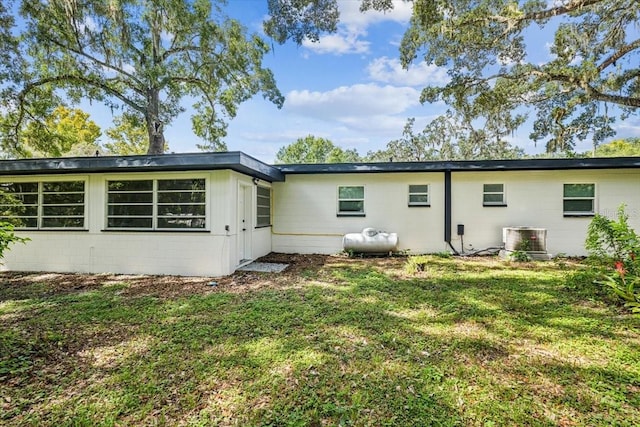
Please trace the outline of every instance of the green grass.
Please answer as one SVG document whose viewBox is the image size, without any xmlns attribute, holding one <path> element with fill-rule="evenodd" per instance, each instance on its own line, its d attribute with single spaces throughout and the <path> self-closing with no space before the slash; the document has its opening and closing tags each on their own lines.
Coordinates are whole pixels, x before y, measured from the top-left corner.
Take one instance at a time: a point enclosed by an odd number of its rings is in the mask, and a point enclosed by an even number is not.
<svg viewBox="0 0 640 427">
<path fill-rule="evenodd" d="M 421 272 L 407 273 L 404 259 L 362 259 L 331 258 L 322 268 L 313 268 L 294 276 L 254 275 L 252 280 L 269 282 L 266 286 L 221 285 L 217 290 L 169 297 L 151 294 L 128 295 L 129 282 L 99 284 L 72 292 L 53 292 L 45 281 L 27 281 L 17 290 L 0 277 L 0 425 L 108 426 L 125 425 L 352 426 L 557 426 L 640 426 L 640 319 L 599 301 L 580 265 L 569 263 L 510 263 L 487 259 L 451 259 L 424 257 Z"/>
</svg>

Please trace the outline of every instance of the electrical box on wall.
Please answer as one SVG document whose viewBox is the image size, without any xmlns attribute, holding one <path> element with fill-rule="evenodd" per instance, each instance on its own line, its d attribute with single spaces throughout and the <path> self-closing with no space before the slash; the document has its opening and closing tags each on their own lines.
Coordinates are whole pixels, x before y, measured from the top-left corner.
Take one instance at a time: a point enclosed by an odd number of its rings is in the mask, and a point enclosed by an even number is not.
<svg viewBox="0 0 640 427">
<path fill-rule="evenodd" d="M 464 231 L 465 227 L 464 224 L 458 224 L 457 227 L 457 235 L 462 236 L 464 235 Z"/>
</svg>

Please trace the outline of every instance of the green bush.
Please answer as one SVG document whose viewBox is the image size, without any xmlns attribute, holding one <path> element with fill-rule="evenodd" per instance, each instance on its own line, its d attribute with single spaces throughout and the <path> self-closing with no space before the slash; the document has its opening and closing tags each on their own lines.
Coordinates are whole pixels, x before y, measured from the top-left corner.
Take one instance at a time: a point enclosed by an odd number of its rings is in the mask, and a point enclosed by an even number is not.
<svg viewBox="0 0 640 427">
<path fill-rule="evenodd" d="M 595 215 L 589 226 L 585 246 L 599 269 L 601 279 L 595 282 L 603 285 L 612 290 L 614 294 L 623 300 L 625 305 L 634 312 L 640 312 L 640 238 L 635 231 L 628 225 L 628 216 L 625 211 L 625 206 L 621 205 L 618 210 L 617 219 L 611 219 L 599 214 Z"/>
<path fill-rule="evenodd" d="M 6 251 L 9 250 L 9 246 L 15 243 L 25 243 L 31 239 L 26 238 L 20 237 L 15 235 L 14 230 L 13 224 L 6 222 L 0 222 L 0 259 L 3 258 Z"/>
</svg>

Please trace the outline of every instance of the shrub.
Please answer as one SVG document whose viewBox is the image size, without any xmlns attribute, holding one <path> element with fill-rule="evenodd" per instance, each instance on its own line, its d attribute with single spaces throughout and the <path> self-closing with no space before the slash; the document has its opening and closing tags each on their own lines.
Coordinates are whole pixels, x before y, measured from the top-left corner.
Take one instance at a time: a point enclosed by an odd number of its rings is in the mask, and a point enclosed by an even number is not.
<svg viewBox="0 0 640 427">
<path fill-rule="evenodd" d="M 630 308 L 634 312 L 640 312 L 640 238 L 628 223 L 628 216 L 625 211 L 625 206 L 621 205 L 618 210 L 617 219 L 611 219 L 599 214 L 595 215 L 589 226 L 585 246 L 591 256 L 599 265 L 601 279 L 596 282 L 609 288 L 620 298 L 624 301 L 626 307 Z"/>
<path fill-rule="evenodd" d="M 9 246 L 15 243 L 25 243 L 31 239 L 27 238 L 23 238 L 15 235 L 14 230 L 13 224 L 6 222 L 0 222 L 0 259 L 2 259 L 6 251 L 9 250 Z"/>
</svg>

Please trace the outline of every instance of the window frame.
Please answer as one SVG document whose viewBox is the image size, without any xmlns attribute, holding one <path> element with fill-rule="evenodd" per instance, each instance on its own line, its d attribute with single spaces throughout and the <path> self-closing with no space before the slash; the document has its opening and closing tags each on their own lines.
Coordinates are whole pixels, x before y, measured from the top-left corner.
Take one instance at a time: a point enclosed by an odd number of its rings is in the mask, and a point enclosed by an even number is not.
<svg viewBox="0 0 640 427">
<path fill-rule="evenodd" d="M 492 183 L 483 183 L 482 199 L 482 203 L 483 207 L 507 207 L 506 192 L 506 185 L 503 183 L 494 182 Z M 502 200 L 493 202 L 491 201 L 486 201 L 485 198 L 486 195 L 502 195 Z M 486 187 L 492 185 L 502 185 L 502 191 L 487 191 Z"/>
<path fill-rule="evenodd" d="M 408 199 L 407 201 L 408 207 L 431 207 L 430 200 L 430 184 L 408 184 Z M 426 196 L 426 202 L 411 202 L 411 196 Z M 422 192 L 416 191 L 412 192 L 411 187 L 418 187 L 418 186 L 422 187 L 426 187 L 426 192 Z"/>
<path fill-rule="evenodd" d="M 25 215 L 15 217 L 17 218 L 31 218 L 36 220 L 36 226 L 15 226 L 15 230 L 34 231 L 87 231 L 88 179 L 86 176 L 74 177 L 61 178 L 53 177 L 49 179 L 4 179 L 0 181 L 3 184 L 36 184 L 38 189 L 34 192 L 23 192 L 15 194 L 36 195 L 36 203 L 25 205 L 36 208 L 36 215 Z M 82 194 L 82 203 L 45 203 L 45 195 L 69 195 L 71 194 Z M 82 215 L 45 215 L 45 207 L 75 207 L 82 206 Z M 80 218 L 83 224 L 79 226 L 44 226 L 45 220 L 54 218 Z M 45 191 L 45 184 L 59 184 L 62 183 L 82 183 L 82 191 Z M 1 221 L 11 217 L 1 217 Z"/>
<path fill-rule="evenodd" d="M 338 185 L 336 194 L 337 198 L 336 209 L 337 213 L 337 217 L 366 217 L 366 208 L 365 204 L 366 196 L 366 186 L 361 184 L 357 185 Z M 340 198 L 340 188 L 362 188 L 362 198 Z M 341 202 L 362 202 L 362 209 L 359 211 L 345 211 L 341 210 Z"/>
<path fill-rule="evenodd" d="M 273 222 L 272 215 L 272 198 L 273 196 L 272 189 L 270 186 L 256 185 L 256 215 L 255 228 L 262 228 L 271 227 Z M 260 222 L 260 218 L 267 216 L 259 214 L 259 209 L 262 208 L 267 207 L 269 212 L 268 217 L 268 223 L 262 224 Z M 261 189 L 267 190 L 269 193 L 268 197 L 259 195 Z M 261 199 L 267 199 L 268 204 L 260 204 Z"/>
<path fill-rule="evenodd" d="M 595 216 L 596 210 L 597 190 L 597 186 L 595 182 L 571 182 L 567 183 L 563 183 L 562 204 L 563 217 L 591 217 Z M 587 185 L 593 187 L 593 196 L 588 197 L 586 196 L 581 196 L 577 197 L 571 196 L 567 197 L 565 194 L 566 188 L 570 185 L 574 186 L 577 185 Z M 572 201 L 575 200 L 591 200 L 591 211 L 567 211 L 565 208 L 565 201 Z"/>
<path fill-rule="evenodd" d="M 126 232 L 186 232 L 190 233 L 199 232 L 210 232 L 210 211 L 209 202 L 210 194 L 208 177 L 201 174 L 196 175 L 180 175 L 172 176 L 164 175 L 160 177 L 124 176 L 105 176 L 104 181 L 105 207 L 103 231 Z M 140 218 L 151 218 L 151 227 L 118 227 L 109 225 L 109 218 L 128 217 L 125 215 L 109 215 L 109 206 L 133 206 L 132 202 L 117 204 L 109 201 L 109 194 L 116 194 L 108 189 L 111 182 L 123 182 L 127 181 L 152 181 L 151 190 L 130 191 L 133 193 L 148 193 L 152 195 L 151 202 L 139 202 L 134 206 L 151 206 L 151 215 L 139 215 Z M 204 220 L 204 227 L 159 227 L 160 220 L 171 217 L 159 213 L 160 206 L 183 205 L 204 206 L 204 215 L 197 215 L 190 218 Z M 159 189 L 158 181 L 182 181 L 202 180 L 204 185 L 203 189 L 196 192 L 204 194 L 204 202 L 190 203 L 175 202 L 171 203 L 159 201 L 159 195 L 173 193 L 188 193 L 180 189 L 169 190 L 165 189 Z M 129 217 L 135 217 L 138 215 L 131 215 Z M 179 219 L 179 215 L 174 218 Z"/>
</svg>

